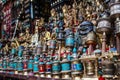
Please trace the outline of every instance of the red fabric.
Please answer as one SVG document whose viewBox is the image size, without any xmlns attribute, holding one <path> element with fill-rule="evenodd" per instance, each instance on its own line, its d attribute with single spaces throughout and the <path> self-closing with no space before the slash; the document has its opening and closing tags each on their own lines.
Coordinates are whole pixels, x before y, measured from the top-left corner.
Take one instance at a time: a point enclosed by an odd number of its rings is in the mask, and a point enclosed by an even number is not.
<svg viewBox="0 0 120 80">
<path fill-rule="evenodd" d="M 105 78 L 101 76 L 100 75 L 99 80 L 105 80 Z"/>
</svg>

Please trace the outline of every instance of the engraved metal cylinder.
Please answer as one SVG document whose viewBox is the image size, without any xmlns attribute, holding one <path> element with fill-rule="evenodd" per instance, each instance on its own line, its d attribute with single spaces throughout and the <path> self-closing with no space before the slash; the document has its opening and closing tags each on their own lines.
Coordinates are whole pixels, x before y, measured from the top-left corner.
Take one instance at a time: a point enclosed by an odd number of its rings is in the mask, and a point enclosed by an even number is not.
<svg viewBox="0 0 120 80">
<path fill-rule="evenodd" d="M 60 63 L 58 62 L 53 62 L 52 67 L 52 72 L 53 74 L 58 73 L 60 72 L 61 68 Z"/>
<path fill-rule="evenodd" d="M 45 71 L 45 66 L 44 62 L 39 62 L 39 73 L 44 73 Z"/>
<path fill-rule="evenodd" d="M 50 40 L 50 42 L 49 49 L 53 49 L 53 51 L 56 47 L 56 40 Z"/>
<path fill-rule="evenodd" d="M 62 72 L 66 71 L 70 71 L 71 69 L 71 65 L 69 61 L 65 61 L 67 62 L 61 62 L 61 71 L 64 71 Z"/>
<path fill-rule="evenodd" d="M 118 62 L 117 60 L 117 64 L 116 71 L 118 76 L 120 76 L 120 59 Z"/>
<path fill-rule="evenodd" d="M 100 19 L 99 19 L 97 27 L 97 32 L 101 33 L 105 32 L 109 32 L 111 28 L 111 24 L 109 20 L 109 18 L 102 18 Z"/>
<path fill-rule="evenodd" d="M 74 45 L 74 39 L 73 35 L 68 35 L 65 41 L 66 48 L 67 47 L 73 47 Z"/>
<path fill-rule="evenodd" d="M 45 43 L 44 42 L 42 52 L 45 53 L 47 52 L 48 48 L 47 44 Z"/>
<path fill-rule="evenodd" d="M 71 68 L 72 72 L 82 72 L 83 71 L 83 67 L 82 63 L 78 60 L 73 60 L 71 64 Z"/>
<path fill-rule="evenodd" d="M 111 17 L 115 18 L 120 16 L 120 1 L 118 0 L 114 0 L 114 2 L 110 4 L 110 11 Z"/>
<path fill-rule="evenodd" d="M 116 18 L 115 25 L 116 31 L 114 32 L 118 35 L 120 35 L 120 18 Z"/>
<path fill-rule="evenodd" d="M 86 62 L 86 72 L 88 76 L 94 75 L 95 73 L 95 67 L 94 62 L 90 61 L 88 62 Z"/>
<path fill-rule="evenodd" d="M 45 66 L 46 70 L 46 73 L 51 73 L 52 71 L 52 66 L 51 62 L 47 62 Z"/>
<path fill-rule="evenodd" d="M 102 65 L 103 77 L 107 78 L 111 78 L 114 77 L 115 71 L 115 67 L 113 62 L 109 61 L 106 61 L 102 63 Z"/>
</svg>

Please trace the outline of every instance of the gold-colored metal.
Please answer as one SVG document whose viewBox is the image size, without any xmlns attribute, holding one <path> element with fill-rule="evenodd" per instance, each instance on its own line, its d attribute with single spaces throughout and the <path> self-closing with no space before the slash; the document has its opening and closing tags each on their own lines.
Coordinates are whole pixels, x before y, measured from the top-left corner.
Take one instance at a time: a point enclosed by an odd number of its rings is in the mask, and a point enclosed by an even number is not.
<svg viewBox="0 0 120 80">
<path fill-rule="evenodd" d="M 46 78 L 52 78 L 52 77 L 51 73 L 46 73 Z"/>
<path fill-rule="evenodd" d="M 60 78 L 60 74 L 53 74 L 53 76 L 52 77 L 56 79 L 59 79 Z"/>
<path fill-rule="evenodd" d="M 40 77 L 45 77 L 45 74 L 44 73 L 40 73 Z"/>
<path fill-rule="evenodd" d="M 96 36 L 94 32 L 89 32 L 91 33 L 88 33 L 86 41 L 86 44 L 96 44 Z"/>
<path fill-rule="evenodd" d="M 71 78 L 70 73 L 62 73 L 62 79 L 70 79 Z"/>
<path fill-rule="evenodd" d="M 87 57 L 83 58 L 85 57 L 81 58 L 80 59 L 83 64 L 84 70 L 83 78 L 90 78 L 88 77 L 93 78 L 97 78 L 98 76 L 98 61 L 97 57 L 94 56 L 93 58 L 93 56 L 89 57 L 85 56 Z"/>
</svg>

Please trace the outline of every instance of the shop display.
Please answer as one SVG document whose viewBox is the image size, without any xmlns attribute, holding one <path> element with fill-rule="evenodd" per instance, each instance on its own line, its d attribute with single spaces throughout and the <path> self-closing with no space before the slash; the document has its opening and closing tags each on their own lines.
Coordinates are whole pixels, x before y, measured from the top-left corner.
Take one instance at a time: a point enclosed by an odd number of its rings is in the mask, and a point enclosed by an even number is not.
<svg viewBox="0 0 120 80">
<path fill-rule="evenodd" d="M 7 40 L 4 38 L 0 40 L 0 72 L 6 72 L 12 74 L 16 74 L 34 76 L 45 78 L 65 79 L 78 80 L 120 80 L 120 58 L 119 60 L 120 54 L 120 34 L 119 36 L 120 30 L 119 31 L 120 23 L 120 1 L 118 0 L 108 0 L 103 1 L 97 0 L 85 0 L 78 1 L 74 0 L 73 4 L 71 5 L 65 5 L 61 7 L 62 11 L 61 12 L 57 12 L 58 9 L 51 8 L 51 15 L 48 20 L 50 21 L 46 22 L 45 23 L 44 18 L 39 18 L 34 20 L 32 27 L 21 27 L 21 25 L 17 26 L 20 27 L 25 31 L 20 32 L 18 36 L 14 36 L 13 40 Z M 62 1 L 57 0 L 57 2 L 50 4 L 53 6 L 57 5 L 55 4 Z M 29 10 L 27 12 L 27 5 L 26 6 L 26 13 L 25 17 L 26 17 Z M 29 2 L 25 1 L 23 2 L 28 5 L 28 3 Z M 32 32 L 33 32 L 31 35 L 31 29 L 33 29 Z"/>
</svg>

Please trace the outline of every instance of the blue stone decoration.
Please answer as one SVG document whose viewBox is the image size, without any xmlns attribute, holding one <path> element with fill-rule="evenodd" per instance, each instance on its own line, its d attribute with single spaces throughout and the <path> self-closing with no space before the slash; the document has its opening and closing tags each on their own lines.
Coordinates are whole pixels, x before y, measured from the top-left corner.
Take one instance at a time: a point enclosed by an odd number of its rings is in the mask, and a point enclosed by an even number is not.
<svg viewBox="0 0 120 80">
<path fill-rule="evenodd" d="M 4 60 L 3 59 L 2 68 L 6 69 L 7 67 L 7 62 L 8 61 Z"/>
<path fill-rule="evenodd" d="M 14 47 L 11 52 L 12 56 L 13 55 L 16 53 L 16 49 Z"/>
<path fill-rule="evenodd" d="M 18 56 L 21 57 L 22 57 L 23 51 L 24 50 L 19 50 L 18 52 Z"/>
<path fill-rule="evenodd" d="M 68 61 L 72 60 L 72 58 L 70 54 L 67 55 L 67 60 L 70 60 Z"/>
<path fill-rule="evenodd" d="M 84 47 L 82 51 L 82 53 L 86 53 L 87 49 L 87 48 Z"/>
<path fill-rule="evenodd" d="M 15 70 L 17 70 L 17 62 L 15 60 L 13 64 L 15 65 L 13 65 Z"/>
<path fill-rule="evenodd" d="M 61 65 L 62 71 L 67 71 L 71 69 L 71 67 L 70 63 L 62 63 Z"/>
<path fill-rule="evenodd" d="M 52 63 L 48 61 L 46 64 L 47 68 L 46 67 L 46 72 L 51 72 L 52 70 L 52 66 L 51 68 Z"/>
<path fill-rule="evenodd" d="M 83 69 L 83 65 L 80 63 L 75 63 L 77 64 L 72 64 L 71 68 L 72 66 L 72 70 L 77 71 L 82 71 Z"/>
<path fill-rule="evenodd" d="M 35 62 L 33 65 L 33 72 L 38 72 L 39 71 L 38 62 Z"/>
<path fill-rule="evenodd" d="M 0 61 L 0 68 L 2 68 L 2 61 Z"/>
<path fill-rule="evenodd" d="M 18 61 L 20 62 L 17 62 L 17 69 L 18 71 L 22 71 L 23 69 L 23 65 L 22 61 Z"/>
<path fill-rule="evenodd" d="M 9 62 L 9 67 L 13 69 L 14 67 L 14 62 L 12 61 Z"/>
<path fill-rule="evenodd" d="M 0 49 L 1 49 L 3 45 L 0 41 Z"/>
<path fill-rule="evenodd" d="M 55 71 L 58 72 L 60 71 L 60 64 L 56 64 L 58 65 L 53 65 L 52 67 L 52 71 L 55 72 Z"/>
<path fill-rule="evenodd" d="M 19 46 L 18 50 L 24 50 L 24 46 Z"/>
<path fill-rule="evenodd" d="M 66 38 L 65 43 L 66 46 L 72 46 L 70 47 L 74 46 L 74 39 L 72 35 L 70 35 Z"/>
<path fill-rule="evenodd" d="M 85 35 L 94 30 L 92 29 L 94 28 L 93 25 L 93 23 L 89 21 L 84 21 L 80 24 L 79 31 L 80 35 Z"/>
<path fill-rule="evenodd" d="M 33 61 L 32 57 L 31 57 L 28 62 L 28 69 L 33 69 Z"/>
<path fill-rule="evenodd" d="M 63 30 L 64 22 L 63 20 L 59 20 L 58 25 L 61 30 Z"/>
</svg>

